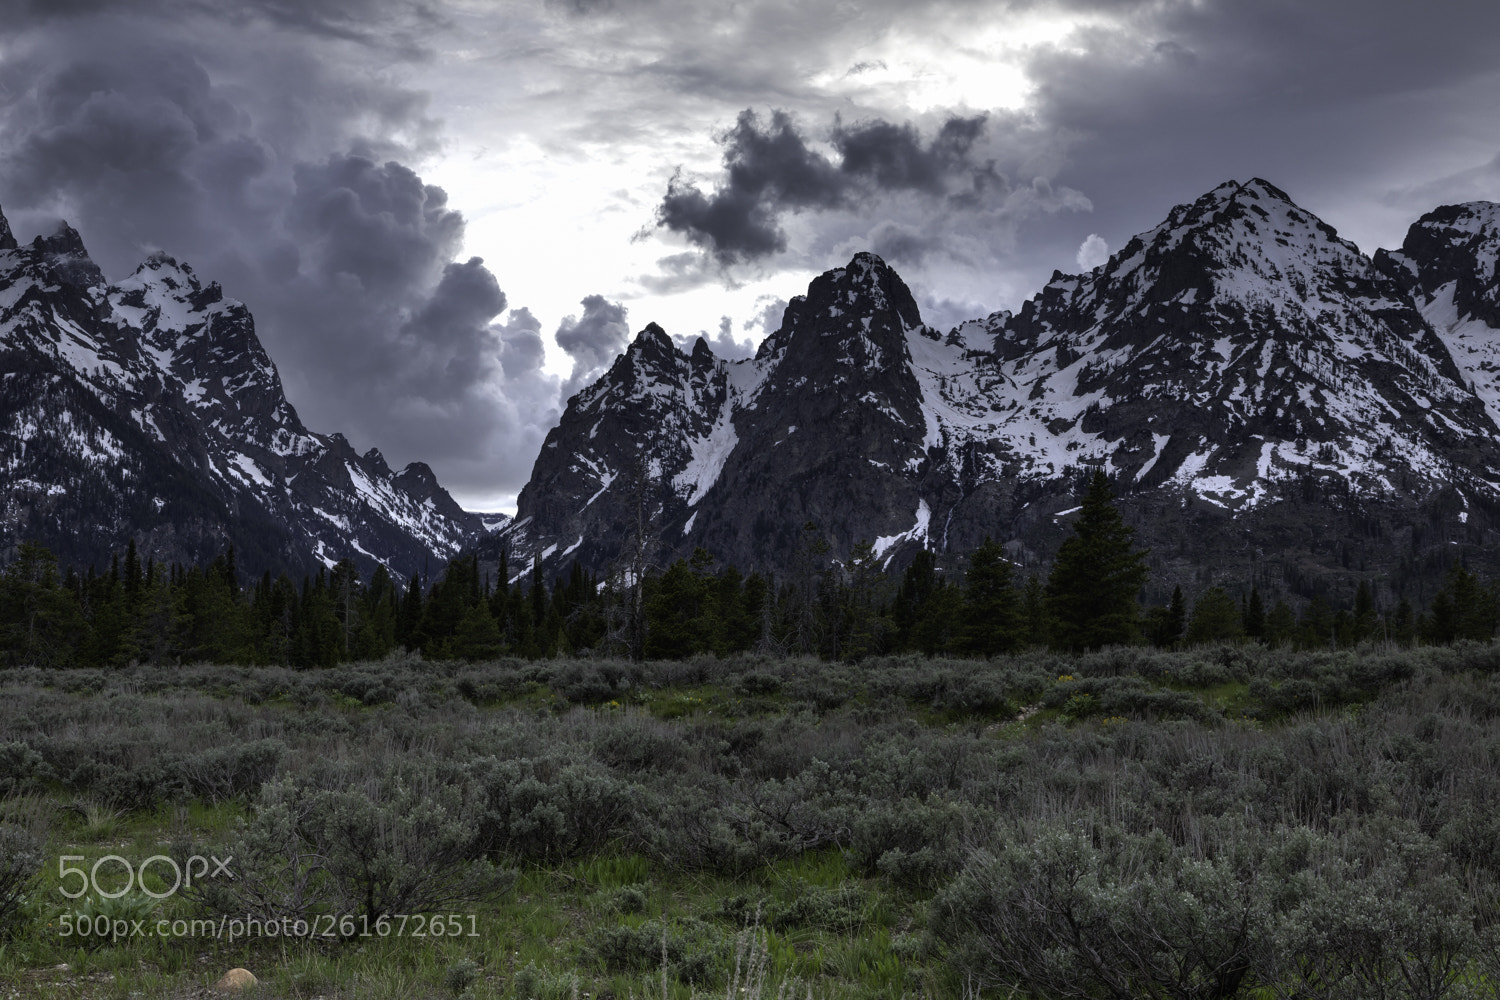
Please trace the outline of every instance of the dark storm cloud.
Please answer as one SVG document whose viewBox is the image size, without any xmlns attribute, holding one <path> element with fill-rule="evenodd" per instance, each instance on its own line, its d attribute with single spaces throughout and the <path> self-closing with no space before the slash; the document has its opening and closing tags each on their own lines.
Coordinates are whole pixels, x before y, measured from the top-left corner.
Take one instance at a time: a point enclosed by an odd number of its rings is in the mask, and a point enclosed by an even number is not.
<svg viewBox="0 0 1500 1000">
<path fill-rule="evenodd" d="M 13 0 L 14 5 L 7 13 L 7 19 L 14 28 L 33 22 L 57 20 L 86 15 L 106 9 L 113 0 Z"/>
<path fill-rule="evenodd" d="M 383 47 L 409 44 L 408 34 L 401 27 L 441 24 L 432 4 L 407 0 L 237 0 L 235 14 L 240 17 L 258 16 L 278 25 L 296 31 Z"/>
<path fill-rule="evenodd" d="M 304 421 L 318 432 L 343 431 L 359 446 L 378 445 L 393 461 L 428 460 L 449 489 L 494 492 L 519 488 L 544 433 L 556 415 L 557 378 L 540 373 L 541 337 L 530 314 L 515 309 L 505 326 L 494 323 L 508 304 L 498 280 L 478 258 L 459 259 L 465 223 L 443 192 L 400 161 L 407 154 L 393 136 L 425 136 L 430 130 L 421 96 L 359 76 L 363 71 L 264 26 L 296 5 L 236 5 L 233 24 L 176 14 L 213 5 L 165 4 L 131 9 L 131 16 L 36 21 L 0 62 L 0 200 L 19 229 L 33 232 L 59 215 L 72 220 L 107 275 L 121 277 L 152 249 L 163 248 L 246 303 Z M 350 2 L 297 8 L 330 24 L 402 5 Z M 201 51 L 216 52 L 210 73 Z M 170 7 L 173 18 L 150 16 Z"/>
<path fill-rule="evenodd" d="M 494 321 L 509 305 L 495 275 L 477 258 L 453 260 L 463 238 L 464 218 L 448 206 L 447 194 L 398 162 L 376 163 L 363 156 L 342 153 L 317 164 L 297 164 L 284 225 L 299 253 L 297 276 L 274 301 L 275 317 L 317 332 L 301 344 L 302 369 L 319 377 L 318 390 L 325 407 L 360 416 L 362 434 L 380 442 L 383 450 L 430 461 L 452 489 L 494 483 L 497 462 L 506 462 L 517 482 L 555 411 L 556 379 L 540 377 L 538 324 L 523 310 L 516 310 L 504 326 Z"/>
<path fill-rule="evenodd" d="M 1394 196 L 1431 173 L 1450 150 L 1474 143 L 1476 121 L 1489 120 L 1500 101 L 1500 63 L 1493 40 L 1500 36 L 1500 6 L 1492 4 L 1410 4 L 1394 0 L 1330 0 L 1319 4 L 1167 3 L 1143 10 L 1131 19 L 1078 32 L 1065 46 L 1040 48 L 1027 69 L 1035 88 L 1033 111 L 1040 128 L 1073 137 L 1058 179 L 1088 193 L 1096 208 L 1095 217 L 1033 233 L 1054 243 L 1049 257 L 1060 262 L 1091 230 L 1106 235 L 1114 246 L 1160 219 L 1172 204 L 1190 200 L 1223 180 L 1264 176 L 1369 250 L 1398 238 L 1406 223 L 1433 205 Z M 1391 210 L 1378 210 L 1388 192 Z"/>
<path fill-rule="evenodd" d="M 412 170 L 394 161 L 378 165 L 363 156 L 339 154 L 320 164 L 298 164 L 293 171 L 296 191 L 287 209 L 289 224 L 300 245 L 313 251 L 315 271 L 328 283 L 353 279 L 366 295 L 401 296 L 413 285 L 425 284 L 435 269 L 454 255 L 462 241 L 464 223 L 461 214 L 448 208 L 446 192 L 423 182 Z M 504 309 L 502 295 L 501 304 L 491 315 Z"/>
<path fill-rule="evenodd" d="M 580 300 L 584 310 L 581 317 L 569 315 L 563 319 L 554 335 L 555 342 L 573 359 L 572 371 L 562 390 L 562 398 L 568 398 L 591 382 L 629 345 L 630 337 L 626 308 L 621 304 L 609 301 L 595 293 Z"/>
<path fill-rule="evenodd" d="M 974 170 L 968 160 L 974 145 L 984 132 L 986 115 L 967 118 L 955 117 L 946 121 L 931 142 L 924 145 L 920 135 L 910 123 L 898 125 L 878 119 L 847 126 L 836 120 L 832 142 L 842 158 L 840 168 L 844 174 L 868 179 L 881 190 L 912 190 L 934 195 L 946 194 L 952 177 Z M 984 172 L 991 168 L 986 165 L 978 170 Z"/>
<path fill-rule="evenodd" d="M 657 212 L 657 226 L 683 234 L 724 262 L 767 256 L 785 249 L 786 241 L 777 221 L 780 212 L 787 209 L 830 208 L 845 204 L 849 194 L 847 181 L 827 158 L 810 148 L 786 111 L 773 111 L 770 122 L 763 128 L 758 114 L 748 109 L 740 113 L 735 126 L 719 137 L 727 176 L 725 183 L 710 196 L 675 176 Z"/>
<path fill-rule="evenodd" d="M 973 163 L 974 146 L 985 130 L 986 116 L 949 118 L 927 143 L 914 126 L 872 119 L 846 126 L 837 116 L 830 137 L 838 162 L 814 148 L 787 111 L 775 110 L 765 125 L 753 110 L 741 111 L 735 126 L 717 138 L 724 149 L 725 180 L 710 194 L 675 176 L 657 210 L 656 226 L 682 235 L 723 264 L 766 257 L 786 250 L 786 236 L 779 221 L 784 213 L 854 208 L 886 193 L 912 192 L 937 198 L 974 199 L 1003 185 L 991 162 Z"/>
<path fill-rule="evenodd" d="M 500 333 L 489 324 L 506 308 L 506 298 L 493 274 L 483 266 L 482 258 L 474 257 L 463 263 L 450 263 L 445 266 L 443 276 L 428 300 L 403 328 L 402 336 L 415 342 L 413 353 L 424 359 L 431 369 L 423 386 L 409 386 L 435 398 L 445 398 L 453 393 L 465 391 L 474 380 L 476 372 L 491 370 L 501 356 Z"/>
<path fill-rule="evenodd" d="M 0 94 L 11 96 L 0 109 L 8 140 L 0 164 L 7 198 L 21 211 L 23 224 L 36 224 L 39 219 L 23 217 L 29 209 L 43 216 L 78 210 L 90 244 L 107 267 L 117 270 L 133 264 L 146 243 L 192 236 L 195 230 L 213 227 L 215 212 L 248 211 L 249 185 L 268 171 L 274 153 L 249 130 L 249 114 L 216 94 L 206 72 L 185 46 L 156 38 L 136 38 L 128 50 L 108 45 L 90 31 L 78 33 L 80 55 L 74 56 L 42 46 L 0 63 Z"/>
</svg>

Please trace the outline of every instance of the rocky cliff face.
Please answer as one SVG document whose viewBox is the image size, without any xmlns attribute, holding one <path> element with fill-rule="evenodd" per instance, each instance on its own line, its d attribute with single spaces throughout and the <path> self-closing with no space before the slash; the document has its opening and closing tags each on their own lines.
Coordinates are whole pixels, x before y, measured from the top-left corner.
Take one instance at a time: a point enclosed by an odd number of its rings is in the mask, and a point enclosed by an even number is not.
<svg viewBox="0 0 1500 1000">
<path fill-rule="evenodd" d="M 22 247 L 0 218 L 0 478 L 6 502 L 0 514 L 0 545 L 39 539 L 66 561 L 89 562 L 136 537 L 143 554 L 162 559 L 198 560 L 234 543 L 242 568 L 297 571 L 350 556 L 368 573 L 378 561 L 402 576 L 455 552 L 479 528 L 419 463 L 394 474 L 376 449 L 359 456 L 341 435 L 318 435 L 305 428 L 284 395 L 278 373 L 257 339 L 249 310 L 169 256 L 153 255 L 124 281 L 109 284 L 89 258 L 79 234 L 68 226 Z"/>
<path fill-rule="evenodd" d="M 543 448 L 515 520 L 488 549 L 509 549 L 513 567 L 537 557 L 556 570 L 574 558 L 600 571 L 617 561 L 640 524 L 653 541 L 659 563 L 700 545 L 743 568 L 787 569 L 808 541 L 807 522 L 840 560 L 865 539 L 887 564 L 898 566 L 920 547 L 954 555 L 996 536 L 1022 564 L 1043 564 L 1064 532 L 1080 474 L 1100 466 L 1113 476 L 1163 578 L 1191 579 L 1206 567 L 1297 581 L 1324 571 L 1416 573 L 1449 557 L 1449 543 L 1482 544 L 1500 508 L 1500 461 L 1492 358 L 1462 348 L 1484 340 L 1496 294 L 1494 205 L 1440 210 L 1417 224 L 1402 251 L 1371 260 L 1270 183 L 1228 183 L 1183 206 L 1087 275 L 1058 275 L 1016 314 L 1001 312 L 944 333 L 925 326 L 902 279 L 870 253 L 814 280 L 752 360 L 717 360 L 701 340 L 687 356 L 651 326 L 603 378 L 573 399 Z"/>
<path fill-rule="evenodd" d="M 1442 207 L 1422 217 L 1410 229 L 1400 251 L 1378 251 L 1374 262 L 1409 294 L 1424 317 L 1448 349 L 1464 378 L 1486 405 L 1492 420 L 1500 423 L 1500 206 L 1488 202 Z"/>
</svg>

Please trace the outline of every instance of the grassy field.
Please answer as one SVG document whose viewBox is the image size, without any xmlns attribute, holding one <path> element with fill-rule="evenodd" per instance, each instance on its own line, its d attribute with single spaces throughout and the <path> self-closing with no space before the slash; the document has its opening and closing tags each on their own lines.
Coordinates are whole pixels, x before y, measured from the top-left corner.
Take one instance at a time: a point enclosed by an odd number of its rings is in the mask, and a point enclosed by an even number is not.
<svg viewBox="0 0 1500 1000">
<path fill-rule="evenodd" d="M 243 966 L 261 979 L 256 995 L 280 997 L 505 997 L 517 1000 L 792 999 L 1062 995 L 1257 996 L 1493 996 L 1500 843 L 1500 656 L 1492 646 L 1288 654 L 1237 646 L 1165 653 L 1129 648 L 1070 658 L 1042 652 L 976 662 L 903 657 L 846 664 L 750 658 L 638 664 L 608 661 L 431 663 L 405 658 L 319 671 L 191 666 L 154 670 L 0 672 L 0 997 L 185 997 L 207 995 L 225 970 Z M 233 878 L 172 879 L 193 857 L 220 860 Z"/>
</svg>

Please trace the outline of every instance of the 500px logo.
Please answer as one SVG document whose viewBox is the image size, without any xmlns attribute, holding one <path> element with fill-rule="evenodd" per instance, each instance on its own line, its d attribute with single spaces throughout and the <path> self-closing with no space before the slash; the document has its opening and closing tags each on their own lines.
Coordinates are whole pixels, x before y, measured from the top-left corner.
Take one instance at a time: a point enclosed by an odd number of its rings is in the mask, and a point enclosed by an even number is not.
<svg viewBox="0 0 1500 1000">
<path fill-rule="evenodd" d="M 65 884 L 59 885 L 58 892 L 70 899 L 80 898 L 92 888 L 97 895 L 106 899 L 114 899 L 124 895 L 137 885 L 145 895 L 162 900 L 173 895 L 184 886 L 191 887 L 195 878 L 201 881 L 206 876 L 211 879 L 223 875 L 230 878 L 234 877 L 228 866 L 233 859 L 232 855 L 222 860 L 212 856 L 208 858 L 198 855 L 187 858 L 185 871 L 174 859 L 164 855 L 155 855 L 141 862 L 139 868 L 133 867 L 129 860 L 117 855 L 108 855 L 98 859 L 89 869 L 68 865 L 69 862 L 86 860 L 84 856 L 60 856 L 59 861 L 59 878 L 64 884 L 70 876 L 77 875 L 79 880 L 77 891 L 69 891 Z M 148 866 L 161 861 L 173 871 L 175 880 L 166 892 L 156 892 L 146 886 L 145 875 Z M 125 870 L 126 877 L 124 886 L 115 891 L 105 891 L 100 885 L 98 879 L 99 868 L 109 862 L 116 862 Z"/>
</svg>

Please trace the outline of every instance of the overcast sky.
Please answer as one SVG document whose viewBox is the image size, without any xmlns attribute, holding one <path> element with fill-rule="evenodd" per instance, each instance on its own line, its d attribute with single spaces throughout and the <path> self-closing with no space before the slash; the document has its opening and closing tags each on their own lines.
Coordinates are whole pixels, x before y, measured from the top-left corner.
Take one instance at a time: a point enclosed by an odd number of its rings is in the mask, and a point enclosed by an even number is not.
<svg viewBox="0 0 1500 1000">
<path fill-rule="evenodd" d="M 1442 202 L 1500 198 L 1500 3 L 1429 0 L 833 0 L 6 0 L 0 28 L 0 204 L 22 240 L 68 219 L 111 279 L 127 276 L 151 250 L 166 250 L 249 305 L 296 408 L 314 431 L 343 431 L 360 450 L 377 445 L 395 466 L 423 459 L 466 507 L 509 509 L 563 404 L 651 320 L 685 342 L 702 333 L 722 355 L 747 355 L 812 276 L 872 248 L 902 272 L 934 326 L 1017 306 L 1052 274 L 1094 265 L 1168 212 L 1227 179 L 1267 178 L 1366 250 L 1399 244 L 1409 222 Z"/>
</svg>

